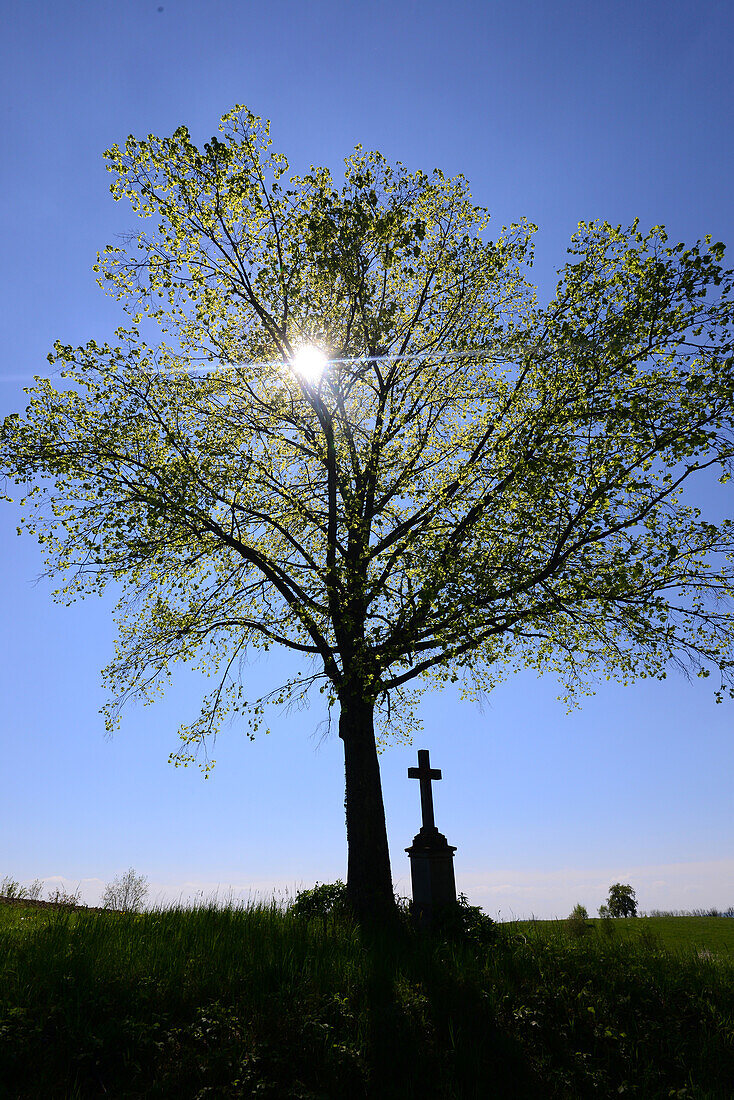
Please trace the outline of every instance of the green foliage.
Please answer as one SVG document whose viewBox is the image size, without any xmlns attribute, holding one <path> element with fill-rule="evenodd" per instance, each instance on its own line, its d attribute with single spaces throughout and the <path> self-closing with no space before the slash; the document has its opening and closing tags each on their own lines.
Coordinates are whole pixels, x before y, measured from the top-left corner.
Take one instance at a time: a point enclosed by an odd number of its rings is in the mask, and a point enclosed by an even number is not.
<svg viewBox="0 0 734 1100">
<path fill-rule="evenodd" d="M 470 905 L 467 897 L 462 892 L 458 897 L 455 905 L 442 908 L 435 913 L 430 934 L 455 941 L 473 943 L 488 946 L 496 940 L 498 927 L 495 921 L 482 911 L 481 907 Z"/>
<path fill-rule="evenodd" d="M 610 913 L 607 906 L 603 905 L 599 908 L 600 925 L 602 933 L 610 940 L 614 938 L 616 934 L 616 927 L 615 922 Z"/>
<path fill-rule="evenodd" d="M 626 681 L 681 665 L 704 677 L 717 671 L 719 696 L 732 687 L 732 525 L 708 521 L 681 493 L 703 469 L 730 477 L 733 443 L 732 276 L 722 265 L 722 243 L 669 244 L 664 230 L 580 222 L 554 298 L 542 309 L 527 278 L 534 228 L 523 220 L 486 240 L 487 212 L 473 203 L 464 178 L 409 171 L 359 147 L 346 161 L 341 187 L 323 167 L 289 179 L 286 157 L 270 151 L 268 123 L 236 107 L 201 150 L 182 126 L 169 138 L 129 139 L 106 154 L 114 194 L 141 215 L 143 230 L 131 244 L 106 248 L 97 265 L 100 282 L 128 311 L 112 344 L 56 345 L 50 360 L 62 368 L 61 384 L 37 378 L 25 414 L 6 417 L 0 435 L 0 467 L 12 482 L 30 486 L 21 526 L 39 537 L 63 602 L 117 585 L 119 642 L 106 676 L 112 695 L 106 718 L 113 726 L 127 698 L 148 700 L 164 689 L 177 661 L 188 662 L 215 678 L 197 719 L 183 728 L 177 762 L 188 763 L 226 715 L 246 714 L 257 729 L 266 700 L 253 698 L 241 676 L 246 655 L 277 643 L 313 662 L 268 699 L 281 702 L 321 690 L 329 701 L 358 698 L 377 710 L 382 736 L 412 732 L 411 707 L 421 687 L 459 679 L 472 696 L 521 664 L 555 669 L 573 695 L 599 672 Z M 331 361 L 320 379 L 306 379 L 288 367 L 299 345 L 322 346 Z"/>
<path fill-rule="evenodd" d="M 322 884 L 316 883 L 314 887 L 298 891 L 294 900 L 289 907 L 289 911 L 295 916 L 307 920 L 314 918 L 325 918 L 347 914 L 348 908 L 346 886 L 340 879 L 332 884 Z"/>
<path fill-rule="evenodd" d="M 498 925 L 478 907 L 470 905 L 466 895 L 460 894 L 454 906 L 443 907 L 434 914 L 430 931 L 433 936 L 453 941 L 489 944 L 495 941 Z M 321 919 L 325 928 L 328 920 L 349 918 L 349 911 L 346 886 L 340 879 L 332 884 L 317 884 L 312 888 L 298 891 L 287 911 L 302 920 Z M 411 925 L 412 904 L 405 899 L 397 899 L 401 926 L 408 929 Z"/>
<path fill-rule="evenodd" d="M 732 963 L 709 957 L 675 955 L 632 941 L 643 921 L 621 923 L 630 934 L 610 943 L 594 935 L 578 942 L 542 933 L 540 923 L 522 934 L 500 925 L 492 946 L 414 932 L 394 941 L 363 936 L 351 921 L 331 920 L 328 929 L 268 906 L 151 910 L 139 915 L 0 906 L 0 1078 L 8 1094 L 18 1098 L 59 1095 L 240 1096 L 315 1098 L 432 1096 L 455 1100 L 469 1096 L 563 1097 L 574 1096 L 727 1096 L 734 1073 L 731 1003 Z"/>
<path fill-rule="evenodd" d="M 607 903 L 608 914 L 613 918 L 618 917 L 633 917 L 637 915 L 637 903 L 634 889 L 630 885 L 617 883 L 610 887 Z"/>
<path fill-rule="evenodd" d="M 566 921 L 568 932 L 571 937 L 577 939 L 586 935 L 594 927 L 589 920 L 587 910 L 583 905 L 579 903 L 574 908 Z"/>
</svg>

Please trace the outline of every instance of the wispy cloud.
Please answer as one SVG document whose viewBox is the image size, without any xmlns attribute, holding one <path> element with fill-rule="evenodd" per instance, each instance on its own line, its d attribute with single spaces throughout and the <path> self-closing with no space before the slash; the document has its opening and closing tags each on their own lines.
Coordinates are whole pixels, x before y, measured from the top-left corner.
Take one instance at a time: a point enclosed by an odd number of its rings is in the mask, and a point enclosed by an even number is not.
<svg viewBox="0 0 734 1100">
<path fill-rule="evenodd" d="M 577 902 L 583 903 L 592 915 L 606 898 L 610 884 L 617 882 L 629 883 L 635 889 L 640 911 L 655 909 L 666 910 L 705 907 L 726 908 L 734 904 L 734 860 L 693 862 L 658 865 L 610 865 L 588 868 L 534 869 L 457 872 L 457 889 L 464 892 L 472 903 L 480 905 L 489 914 L 496 917 L 499 912 L 502 919 L 538 917 L 543 918 L 566 917 Z"/>
<path fill-rule="evenodd" d="M 606 899 L 610 884 L 617 882 L 629 883 L 635 889 L 640 911 L 655 909 L 725 908 L 734 905 L 734 860 L 656 865 L 609 865 L 587 868 L 475 870 L 464 872 L 457 868 L 457 890 L 466 894 L 471 904 L 479 905 L 491 916 L 504 920 L 530 918 L 549 919 L 566 917 L 577 903 L 585 904 L 591 916 Z M 246 880 L 233 875 L 231 881 L 199 878 L 160 879 L 149 882 L 149 903 L 163 906 L 177 903 L 188 904 L 198 901 L 223 901 L 288 904 L 298 890 L 312 886 L 314 882 L 272 877 Z M 59 888 L 71 894 L 79 889 L 81 902 L 92 905 L 100 904 L 106 882 L 96 876 L 79 879 L 57 874 L 44 877 L 44 897 Z M 402 896 L 410 896 L 410 880 L 402 876 L 395 883 L 396 892 Z"/>
</svg>

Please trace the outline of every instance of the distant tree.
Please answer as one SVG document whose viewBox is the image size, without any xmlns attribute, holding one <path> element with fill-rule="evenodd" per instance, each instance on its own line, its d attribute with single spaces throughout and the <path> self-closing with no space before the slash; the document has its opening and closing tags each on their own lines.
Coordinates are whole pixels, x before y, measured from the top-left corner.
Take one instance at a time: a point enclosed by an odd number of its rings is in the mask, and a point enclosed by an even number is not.
<svg viewBox="0 0 734 1100">
<path fill-rule="evenodd" d="M 377 748 L 391 731 L 403 736 L 415 728 L 411 708 L 420 688 L 458 681 L 473 698 L 522 665 L 555 671 L 573 694 L 599 672 L 626 682 L 677 667 L 719 677 L 718 696 L 732 688 L 734 564 L 731 521 L 709 522 L 680 493 L 703 471 L 728 479 L 734 453 L 733 273 L 723 270 L 721 243 L 669 246 L 664 230 L 581 222 L 553 299 L 542 309 L 526 276 L 534 227 L 523 221 L 486 241 L 487 211 L 473 204 L 464 178 L 409 171 L 358 149 L 348 160 L 341 190 L 323 167 L 283 183 L 288 161 L 269 151 L 268 125 L 241 107 L 223 118 L 219 136 L 197 149 L 184 126 L 167 138 L 130 139 L 107 153 L 114 197 L 129 199 L 147 228 L 127 244 L 108 248 L 98 263 L 99 278 L 130 314 L 114 344 L 56 345 L 51 361 L 62 366 L 61 384 L 38 378 L 25 414 L 6 417 L 0 435 L 0 470 L 29 488 L 37 513 L 21 520 L 43 543 L 63 603 L 118 583 L 120 642 L 106 674 L 114 695 L 107 714 L 111 728 L 128 697 L 149 698 L 166 685 L 177 660 L 212 672 L 216 683 L 173 760 L 187 764 L 228 712 L 248 711 L 256 728 L 265 704 L 242 688 L 242 662 L 252 650 L 278 644 L 312 663 L 269 698 L 286 702 L 317 686 L 336 705 L 345 758 L 348 900 L 359 917 L 395 916 Z"/>
<path fill-rule="evenodd" d="M 568 919 L 573 920 L 588 920 L 588 912 L 585 906 L 579 903 L 573 909 Z"/>
<path fill-rule="evenodd" d="M 607 903 L 608 912 L 611 917 L 633 917 L 637 915 L 637 904 L 635 890 L 629 885 L 617 883 L 610 887 Z"/>
<path fill-rule="evenodd" d="M 132 867 L 122 875 L 115 878 L 112 883 L 106 884 L 103 896 L 103 906 L 109 909 L 128 912 L 137 912 L 141 909 L 149 891 L 146 876 L 137 874 Z"/>
</svg>

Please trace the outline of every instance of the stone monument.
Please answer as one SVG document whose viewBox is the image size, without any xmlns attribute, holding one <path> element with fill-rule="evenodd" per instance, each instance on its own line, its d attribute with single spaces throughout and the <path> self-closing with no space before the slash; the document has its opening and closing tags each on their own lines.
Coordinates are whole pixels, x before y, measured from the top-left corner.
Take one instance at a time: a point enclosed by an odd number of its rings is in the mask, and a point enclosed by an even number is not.
<svg viewBox="0 0 734 1100">
<path fill-rule="evenodd" d="M 435 910 L 456 903 L 456 892 L 453 862 L 455 847 L 449 845 L 445 836 L 439 832 L 435 824 L 431 781 L 443 778 L 440 770 L 430 768 L 429 750 L 418 750 L 418 767 L 408 768 L 408 777 L 418 779 L 420 784 L 422 815 L 422 826 L 411 847 L 405 849 L 410 859 L 413 902 L 413 916 L 419 925 L 429 925 Z"/>
</svg>

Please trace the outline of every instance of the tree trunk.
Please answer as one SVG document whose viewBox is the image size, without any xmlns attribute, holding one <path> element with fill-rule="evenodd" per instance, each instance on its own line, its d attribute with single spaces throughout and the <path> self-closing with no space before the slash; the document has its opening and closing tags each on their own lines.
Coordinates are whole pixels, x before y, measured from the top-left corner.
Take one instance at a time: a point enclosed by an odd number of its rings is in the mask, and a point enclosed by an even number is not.
<svg viewBox="0 0 734 1100">
<path fill-rule="evenodd" d="M 391 924 L 397 913 L 393 891 L 385 816 L 373 722 L 373 703 L 352 696 L 340 700 L 339 736 L 343 740 L 345 759 L 345 803 L 348 850 L 347 896 L 355 916 L 362 923 Z"/>
</svg>

